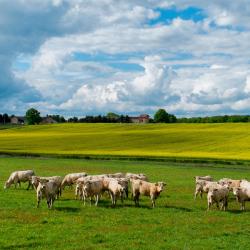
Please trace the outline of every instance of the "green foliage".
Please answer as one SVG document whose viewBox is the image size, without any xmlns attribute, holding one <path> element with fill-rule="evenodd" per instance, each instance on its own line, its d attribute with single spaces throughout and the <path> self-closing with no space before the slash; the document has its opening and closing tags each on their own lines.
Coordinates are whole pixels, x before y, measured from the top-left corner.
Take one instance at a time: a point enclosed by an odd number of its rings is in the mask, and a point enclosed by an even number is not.
<svg viewBox="0 0 250 250">
<path fill-rule="evenodd" d="M 157 123 L 165 123 L 169 122 L 169 116 L 165 109 L 160 109 L 155 113 L 154 117 L 154 121 Z"/>
<path fill-rule="evenodd" d="M 31 109 L 27 110 L 26 115 L 27 122 L 30 126 L 31 125 L 39 124 L 41 121 L 42 120 L 40 116 L 40 112 L 37 110 L 33 108 L 29 108 Z"/>
<path fill-rule="evenodd" d="M 1 171 L 0 186 L 2 187 L 12 171 L 27 169 L 34 169 L 36 174 L 41 176 L 64 175 L 71 172 L 80 172 L 85 171 L 90 174 L 125 172 L 145 173 L 149 178 L 151 182 L 163 181 L 167 183 L 166 189 L 160 195 L 156 201 L 156 209 L 151 209 L 149 197 L 141 196 L 140 201 L 140 207 L 135 207 L 132 199 L 125 200 L 124 205 L 118 199 L 116 208 L 111 207 L 110 197 L 104 194 L 101 198 L 98 207 L 90 206 L 88 201 L 84 207 L 82 202 L 74 199 L 74 190 L 66 187 L 61 198 L 55 201 L 53 210 L 47 209 L 45 200 L 42 200 L 40 208 L 36 209 L 36 190 L 25 190 L 27 183 L 22 183 L 21 189 L 12 187 L 6 190 L 0 188 L 0 202 L 1 206 L 0 213 L 0 249 L 107 249 L 132 250 L 189 249 L 249 249 L 249 224 L 250 202 L 246 203 L 247 212 L 240 212 L 240 206 L 235 200 L 234 196 L 230 194 L 228 211 L 218 211 L 215 205 L 210 212 L 206 211 L 207 206 L 206 197 L 194 201 L 193 197 L 194 191 L 194 175 L 211 175 L 217 180 L 224 177 L 228 177 L 236 179 L 245 178 L 250 179 L 250 170 L 248 166 L 198 165 L 182 165 L 152 162 L 118 161 L 91 161 L 63 159 L 0 158 Z"/>
<path fill-rule="evenodd" d="M 206 117 L 202 117 L 180 118 L 177 119 L 177 122 L 182 123 L 228 123 L 226 122 L 233 123 L 246 122 L 250 122 L 250 116 L 248 115 L 225 115 L 223 116 L 216 116 Z"/>
<path fill-rule="evenodd" d="M 171 114 L 168 114 L 165 109 L 160 109 L 155 113 L 154 118 L 154 122 L 159 123 L 175 123 L 177 120 L 175 116 Z"/>
<path fill-rule="evenodd" d="M 120 116 L 121 115 L 116 114 L 112 112 L 108 112 L 110 113 L 107 113 L 106 117 L 109 119 L 111 119 L 118 120 Z"/>
</svg>

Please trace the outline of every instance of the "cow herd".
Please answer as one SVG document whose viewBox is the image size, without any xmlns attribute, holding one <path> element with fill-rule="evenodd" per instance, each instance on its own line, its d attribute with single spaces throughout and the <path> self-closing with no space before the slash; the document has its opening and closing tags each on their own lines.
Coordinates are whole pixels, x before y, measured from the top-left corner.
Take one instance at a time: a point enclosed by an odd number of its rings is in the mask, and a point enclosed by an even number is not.
<svg viewBox="0 0 250 250">
<path fill-rule="evenodd" d="M 46 199 L 48 208 L 52 208 L 54 201 L 62 195 L 62 192 L 66 186 L 75 186 L 75 199 L 79 199 L 83 201 L 85 205 L 87 199 L 89 199 L 91 205 L 94 197 L 96 207 L 101 197 L 104 197 L 105 191 L 110 197 L 112 206 L 116 206 L 117 200 L 120 199 L 122 203 L 125 198 L 128 198 L 129 190 L 131 191 L 131 196 L 134 201 L 136 206 L 139 206 L 139 199 L 140 195 L 149 196 L 151 200 L 152 207 L 155 208 L 155 201 L 163 190 L 166 185 L 164 182 L 158 182 L 154 183 L 148 182 L 148 178 L 145 174 L 123 173 L 93 175 L 89 175 L 86 173 L 74 173 L 68 174 L 63 178 L 60 176 L 56 176 L 46 177 L 36 176 L 33 170 L 27 170 L 23 171 L 17 171 L 13 172 L 5 183 L 4 189 L 8 188 L 12 185 L 21 186 L 21 182 L 28 182 L 27 190 L 31 187 L 35 188 L 38 208 L 42 198 Z M 218 208 L 225 211 L 228 206 L 228 198 L 231 191 L 233 193 L 237 200 L 241 205 L 241 210 L 245 210 L 245 202 L 250 200 L 250 183 L 246 180 L 235 180 L 227 178 L 220 179 L 219 181 L 214 181 L 211 176 L 195 176 L 195 191 L 194 198 L 196 199 L 198 194 L 202 198 L 203 193 L 207 193 L 207 202 L 208 206 L 207 210 L 209 210 L 213 204 L 216 204 Z"/>
<path fill-rule="evenodd" d="M 196 176 L 195 179 L 196 186 L 195 191 L 195 196 L 194 194 L 195 200 L 199 193 L 201 198 L 202 198 L 203 193 L 207 193 L 207 202 L 208 206 L 207 210 L 209 210 L 213 204 L 216 204 L 218 208 L 225 211 L 228 206 L 228 201 L 229 193 L 232 191 L 237 200 L 241 205 L 241 210 L 245 210 L 245 202 L 250 200 L 250 182 L 246 180 L 235 180 L 227 178 L 220 179 L 219 181 L 214 181 L 211 176 Z"/>
<path fill-rule="evenodd" d="M 37 200 L 37 208 L 44 197 L 47 202 L 48 208 L 52 208 L 54 201 L 60 197 L 65 186 L 71 186 L 75 185 L 75 198 L 83 201 L 85 206 L 86 199 L 89 199 L 91 205 L 93 198 L 95 199 L 95 205 L 97 206 L 99 200 L 106 191 L 110 195 L 112 206 L 115 206 L 118 199 L 122 202 L 124 198 L 128 198 L 129 190 L 129 185 L 131 189 L 131 194 L 136 206 L 139 206 L 139 199 L 140 195 L 150 196 L 152 207 L 155 207 L 155 201 L 166 185 L 164 182 L 160 182 L 154 183 L 148 182 L 148 178 L 144 174 L 124 173 L 93 175 L 89 175 L 86 173 L 74 173 L 68 174 L 63 178 L 59 176 L 44 177 L 36 176 L 33 170 L 27 170 L 23 171 L 17 171 L 13 172 L 5 183 L 4 189 L 8 188 L 12 185 L 21 186 L 21 182 L 28 182 L 27 190 L 31 187 L 35 188 Z"/>
</svg>

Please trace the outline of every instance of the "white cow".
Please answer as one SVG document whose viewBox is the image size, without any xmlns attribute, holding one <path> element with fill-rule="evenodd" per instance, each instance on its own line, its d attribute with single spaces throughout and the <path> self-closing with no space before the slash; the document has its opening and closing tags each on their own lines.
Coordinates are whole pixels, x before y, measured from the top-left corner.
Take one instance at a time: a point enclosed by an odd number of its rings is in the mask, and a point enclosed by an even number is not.
<svg viewBox="0 0 250 250">
<path fill-rule="evenodd" d="M 13 183 L 15 185 L 15 189 L 18 182 L 19 186 L 20 188 L 21 186 L 21 182 L 27 182 L 28 180 L 28 184 L 27 191 L 31 185 L 31 177 L 35 175 L 34 171 L 32 170 L 26 170 L 24 171 L 16 171 L 11 174 L 9 178 L 5 183 L 4 189 L 5 187 L 5 189 L 10 187 Z"/>
<path fill-rule="evenodd" d="M 219 208 L 219 203 L 221 203 L 221 211 L 223 208 L 224 212 L 227 208 L 228 204 L 228 202 L 229 188 L 227 187 L 222 186 L 221 188 L 211 188 L 208 193 L 207 198 L 208 206 L 207 210 L 210 210 L 211 206 L 215 203 L 217 204 L 217 208 Z"/>
<path fill-rule="evenodd" d="M 141 195 L 150 196 L 153 209 L 155 206 L 155 201 L 163 190 L 166 185 L 164 182 L 162 182 L 152 183 L 140 180 L 132 180 L 131 183 L 132 191 L 134 199 L 135 205 L 138 205 L 139 207 L 139 196 Z"/>
<path fill-rule="evenodd" d="M 37 194 L 37 209 L 39 206 L 40 202 L 44 196 L 46 199 L 48 208 L 51 209 L 58 193 L 58 190 L 59 188 L 56 182 L 52 180 L 48 181 L 43 181 L 39 182 L 38 186 L 36 190 Z"/>
<path fill-rule="evenodd" d="M 87 176 L 87 173 L 83 172 L 84 173 L 75 173 L 67 174 L 64 178 L 61 185 L 62 187 L 63 190 L 65 186 L 71 186 L 75 183 L 78 178 Z"/>
<path fill-rule="evenodd" d="M 236 197 L 236 199 L 240 204 L 241 202 L 241 209 L 242 211 L 245 210 L 245 203 L 246 201 L 250 201 L 250 188 L 238 187 L 240 188 L 233 188 L 233 192 Z"/>
</svg>

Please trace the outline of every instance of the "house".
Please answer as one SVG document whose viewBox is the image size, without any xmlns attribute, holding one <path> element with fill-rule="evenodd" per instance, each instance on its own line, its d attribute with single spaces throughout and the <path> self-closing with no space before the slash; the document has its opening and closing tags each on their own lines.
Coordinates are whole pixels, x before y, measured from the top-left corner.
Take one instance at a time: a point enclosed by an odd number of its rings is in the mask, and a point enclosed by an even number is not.
<svg viewBox="0 0 250 250">
<path fill-rule="evenodd" d="M 41 120 L 40 124 L 54 124 L 58 122 L 56 121 L 52 118 L 53 117 L 48 116 L 44 117 L 42 117 L 42 122 Z"/>
<path fill-rule="evenodd" d="M 13 124 L 25 124 L 26 120 L 26 117 L 18 116 L 11 116 L 10 119 L 10 123 Z"/>
<path fill-rule="evenodd" d="M 141 114 L 140 116 L 136 117 L 129 117 L 130 121 L 130 122 L 135 123 L 147 123 L 149 122 L 150 116 L 146 114 Z"/>
</svg>

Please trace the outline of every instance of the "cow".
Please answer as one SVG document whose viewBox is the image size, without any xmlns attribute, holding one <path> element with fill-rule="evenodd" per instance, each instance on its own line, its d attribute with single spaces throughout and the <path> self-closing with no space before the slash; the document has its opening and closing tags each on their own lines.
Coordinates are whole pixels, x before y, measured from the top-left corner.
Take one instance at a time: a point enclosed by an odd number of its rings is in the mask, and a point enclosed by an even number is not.
<svg viewBox="0 0 250 250">
<path fill-rule="evenodd" d="M 196 176 L 194 177 L 196 182 L 199 180 L 212 181 L 213 181 L 213 178 L 210 176 Z"/>
<path fill-rule="evenodd" d="M 249 188 L 239 187 L 237 188 L 233 188 L 233 193 L 236 197 L 236 199 L 240 204 L 241 202 L 241 210 L 244 211 L 245 209 L 245 203 L 246 201 L 250 201 L 250 190 Z"/>
<path fill-rule="evenodd" d="M 203 180 L 197 180 L 196 183 L 194 198 L 195 199 L 196 199 L 198 194 L 200 194 L 201 199 L 203 194 L 204 193 L 208 193 L 210 187 L 220 185 L 216 182 Z"/>
<path fill-rule="evenodd" d="M 233 188 L 237 188 L 240 187 L 241 181 L 242 180 L 235 180 L 227 178 L 222 178 L 224 179 L 220 179 L 218 182 L 219 184 L 225 186 L 229 186 L 229 187 L 232 192 Z"/>
<path fill-rule="evenodd" d="M 115 179 L 113 179 L 109 181 L 108 185 L 108 189 L 110 193 L 111 198 L 112 206 L 115 206 L 116 204 L 117 198 L 120 197 L 123 204 L 123 198 L 124 188 L 120 183 L 119 185 L 119 181 Z"/>
<path fill-rule="evenodd" d="M 65 186 L 71 186 L 75 183 L 78 178 L 87 176 L 87 173 L 83 173 L 85 172 L 81 173 L 75 173 L 67 174 L 64 178 L 61 185 L 62 187 L 63 190 Z"/>
<path fill-rule="evenodd" d="M 103 175 L 88 175 L 90 176 L 81 177 L 76 180 L 75 195 L 75 199 L 78 199 L 78 196 L 82 201 L 83 197 L 83 186 L 85 183 L 86 182 L 90 180 L 99 180 L 103 178 Z"/>
<path fill-rule="evenodd" d="M 217 204 L 217 208 L 219 208 L 219 203 L 221 203 L 221 207 L 220 209 L 225 211 L 227 209 L 228 203 L 229 187 L 225 187 L 223 186 L 219 188 L 210 188 L 207 196 L 207 200 L 208 206 L 207 210 L 210 210 L 211 206 L 215 203 Z"/>
<path fill-rule="evenodd" d="M 106 176 L 110 178 L 123 178 L 127 175 L 123 173 L 115 173 L 113 174 L 107 174 Z"/>
<path fill-rule="evenodd" d="M 46 199 L 48 208 L 51 209 L 58 193 L 58 190 L 59 188 L 56 182 L 52 180 L 48 181 L 40 181 L 38 185 L 36 190 L 37 196 L 37 209 L 39 206 L 40 202 L 44 196 Z"/>
<path fill-rule="evenodd" d="M 139 180 L 148 181 L 148 179 L 146 175 L 141 173 L 139 174 L 130 173 L 126 173 L 125 177 L 132 180 L 137 180 L 138 179 Z"/>
<path fill-rule="evenodd" d="M 83 192 L 83 196 L 84 204 L 85 205 L 86 198 L 89 198 L 90 200 L 90 204 L 91 206 L 92 199 L 94 196 L 96 200 L 95 205 L 96 207 L 98 204 L 99 198 L 103 190 L 103 181 L 101 180 L 89 180 L 84 183 L 82 188 Z"/>
<path fill-rule="evenodd" d="M 118 182 L 124 189 L 124 192 L 123 192 L 126 196 L 126 198 L 128 198 L 129 186 L 129 182 L 128 178 L 115 178 Z"/>
<path fill-rule="evenodd" d="M 240 181 L 240 187 L 250 189 L 250 182 L 246 180 L 244 180 L 244 179 Z"/>
<path fill-rule="evenodd" d="M 150 196 L 153 209 L 155 206 L 155 201 L 163 190 L 166 185 L 164 182 L 162 182 L 152 183 L 140 180 L 132 180 L 131 183 L 132 191 L 135 204 L 135 205 L 139 206 L 139 196 L 141 195 Z"/>
<path fill-rule="evenodd" d="M 32 170 L 26 170 L 22 171 L 16 171 L 12 173 L 11 174 L 7 181 L 5 182 L 4 189 L 8 188 L 13 184 L 15 185 L 15 189 L 18 182 L 19 186 L 20 188 L 21 186 L 21 182 L 27 182 L 28 180 L 28 185 L 27 190 L 32 186 L 31 181 L 31 177 L 35 175 L 34 171 Z"/>
<path fill-rule="evenodd" d="M 60 195 L 61 197 L 61 189 L 62 177 L 60 176 L 43 177 L 37 176 L 32 176 L 31 181 L 32 184 L 35 189 L 36 190 L 38 186 L 41 181 L 43 182 L 47 182 L 52 180 L 55 181 L 58 186 L 58 192 L 57 197 L 58 199 Z"/>
</svg>

